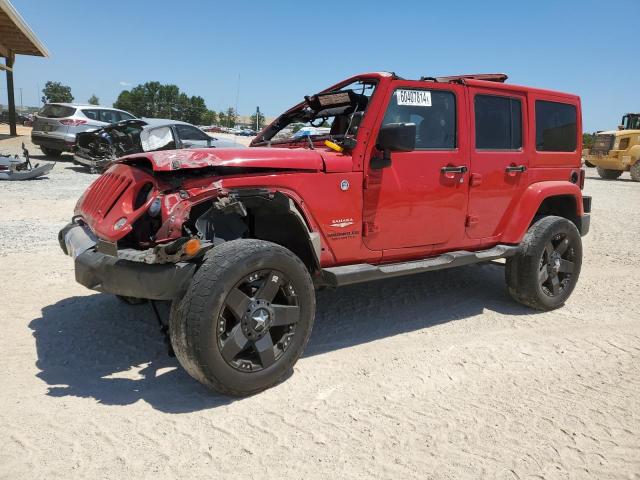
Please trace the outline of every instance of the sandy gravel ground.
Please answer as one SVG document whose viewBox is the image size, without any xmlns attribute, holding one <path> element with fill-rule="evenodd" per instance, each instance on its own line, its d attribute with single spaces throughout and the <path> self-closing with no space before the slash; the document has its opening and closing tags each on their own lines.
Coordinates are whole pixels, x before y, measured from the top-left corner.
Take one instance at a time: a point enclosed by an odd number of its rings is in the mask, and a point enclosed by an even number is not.
<svg viewBox="0 0 640 480">
<path fill-rule="evenodd" d="M 62 158 L 48 179 L 23 183 L 0 183 L 1 363 L 0 374 L 0 478 L 251 478 L 526 479 L 639 479 L 640 471 L 640 261 L 637 251 L 640 234 L 640 187 L 625 174 L 620 181 L 602 181 L 589 169 L 586 191 L 594 197 L 592 232 L 585 240 L 585 258 L 579 286 L 564 309 L 538 314 L 511 301 L 506 292 L 500 266 L 477 266 L 320 292 L 315 329 L 308 349 L 287 382 L 251 398 L 236 400 L 212 394 L 185 374 L 167 353 L 149 306 L 125 306 L 111 296 L 92 292 L 74 283 L 72 263 L 57 247 L 56 231 L 67 222 L 77 197 L 95 177 Z M 0 151 L 16 151 L 20 140 L 0 140 Z"/>
</svg>

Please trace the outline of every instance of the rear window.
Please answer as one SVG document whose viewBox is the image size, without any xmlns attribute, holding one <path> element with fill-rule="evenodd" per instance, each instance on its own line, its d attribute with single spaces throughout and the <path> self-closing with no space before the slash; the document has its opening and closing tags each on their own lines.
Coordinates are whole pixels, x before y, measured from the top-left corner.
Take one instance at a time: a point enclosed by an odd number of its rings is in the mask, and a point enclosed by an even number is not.
<svg viewBox="0 0 640 480">
<path fill-rule="evenodd" d="M 541 151 L 564 152 L 572 152 L 576 150 L 577 144 L 577 116 L 576 107 L 572 105 L 556 102 L 537 100 L 535 103 L 536 125 L 536 150 Z"/>
<path fill-rule="evenodd" d="M 476 149 L 502 150 L 519 150 L 522 146 L 522 125 L 521 102 L 516 98 L 485 95 L 477 95 L 474 100 L 475 108 Z"/>
<path fill-rule="evenodd" d="M 77 110 L 73 107 L 65 106 L 61 105 L 47 104 L 39 111 L 38 115 L 43 117 L 52 118 L 62 118 L 72 116 Z"/>
</svg>

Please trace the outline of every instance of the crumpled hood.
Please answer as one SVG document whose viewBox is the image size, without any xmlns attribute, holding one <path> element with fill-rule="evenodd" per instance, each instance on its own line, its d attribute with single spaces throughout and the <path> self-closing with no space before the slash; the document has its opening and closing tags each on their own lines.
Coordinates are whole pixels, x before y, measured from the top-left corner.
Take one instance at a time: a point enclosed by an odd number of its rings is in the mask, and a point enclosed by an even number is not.
<svg viewBox="0 0 640 480">
<path fill-rule="evenodd" d="M 145 159 L 150 162 L 154 171 L 171 171 L 209 167 L 231 167 L 287 169 L 315 171 L 321 171 L 323 167 L 323 160 L 319 152 L 307 149 L 267 148 L 256 148 L 239 149 L 214 148 L 171 150 L 129 155 L 118 159 L 119 163 L 135 163 Z"/>
</svg>

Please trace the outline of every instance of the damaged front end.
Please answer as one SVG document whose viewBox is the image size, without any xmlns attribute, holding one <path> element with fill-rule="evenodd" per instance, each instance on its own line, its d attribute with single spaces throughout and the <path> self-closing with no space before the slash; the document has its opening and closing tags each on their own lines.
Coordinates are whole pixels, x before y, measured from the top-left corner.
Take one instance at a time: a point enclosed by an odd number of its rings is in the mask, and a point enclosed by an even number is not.
<svg viewBox="0 0 640 480">
<path fill-rule="evenodd" d="M 278 191 L 258 188 L 224 188 L 225 177 L 248 171 L 242 167 L 211 166 L 171 171 L 157 171 L 141 159 L 132 159 L 127 163 L 117 163 L 91 185 L 78 202 L 72 222 L 60 232 L 59 239 L 62 250 L 76 260 L 76 281 L 91 289 L 128 297 L 167 300 L 181 297 L 207 251 L 222 243 L 242 238 L 260 238 L 278 243 L 283 243 L 283 229 L 310 240 L 312 247 L 299 240 L 292 247 L 310 265 L 317 264 L 319 256 L 319 236 L 312 233 L 290 198 Z"/>
<path fill-rule="evenodd" d="M 137 119 L 132 119 L 119 122 L 97 130 L 78 133 L 76 137 L 76 143 L 74 149 L 74 162 L 86 166 L 93 172 L 100 172 L 105 170 L 119 157 L 143 151 L 140 134 L 147 122 Z"/>
</svg>

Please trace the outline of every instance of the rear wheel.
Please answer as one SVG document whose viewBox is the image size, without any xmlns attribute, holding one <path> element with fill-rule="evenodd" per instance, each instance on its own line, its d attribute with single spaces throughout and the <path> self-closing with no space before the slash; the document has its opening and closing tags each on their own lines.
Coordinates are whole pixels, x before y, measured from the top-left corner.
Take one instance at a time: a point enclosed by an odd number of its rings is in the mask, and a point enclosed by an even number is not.
<svg viewBox="0 0 640 480">
<path fill-rule="evenodd" d="M 596 166 L 590 162 L 586 160 L 585 161 L 585 166 L 589 168 L 593 168 Z"/>
<path fill-rule="evenodd" d="M 62 151 L 41 146 L 40 148 L 43 153 L 47 156 L 56 158 L 61 156 L 62 155 Z"/>
<path fill-rule="evenodd" d="M 604 179 L 612 179 L 610 180 L 616 179 L 621 176 L 623 172 L 619 170 L 606 169 L 601 167 L 597 167 L 597 172 L 600 177 Z"/>
<path fill-rule="evenodd" d="M 640 182 L 640 160 L 638 160 L 630 169 L 630 173 L 632 180 L 636 182 Z"/>
<path fill-rule="evenodd" d="M 265 241 L 244 239 L 227 242 L 208 252 L 186 295 L 172 310 L 170 321 L 171 340 L 177 358 L 188 373 L 202 383 L 222 393 L 238 396 L 253 394 L 276 384 L 286 376 L 303 351 L 310 335 L 315 313 L 315 294 L 309 273 L 300 259 L 284 247 Z"/>
<path fill-rule="evenodd" d="M 510 295 L 518 302 L 539 310 L 551 310 L 562 306 L 571 294 L 577 282 L 581 270 L 582 252 L 581 237 L 575 225 L 564 217 L 548 216 L 537 221 L 531 226 L 522 243 L 520 252 L 514 256 L 507 259 L 505 274 Z"/>
</svg>

